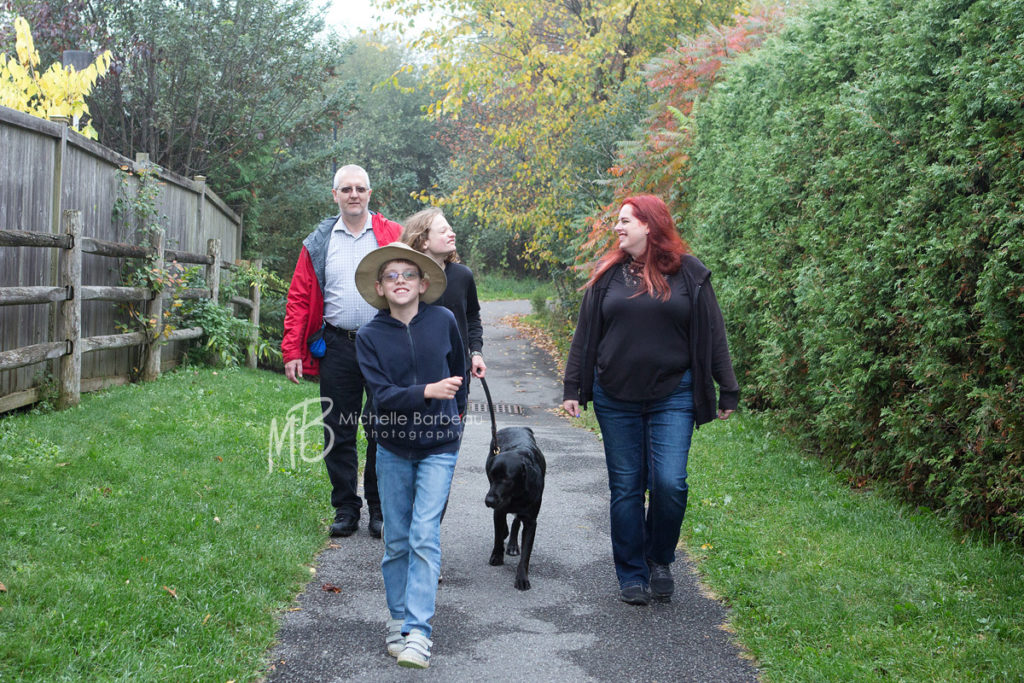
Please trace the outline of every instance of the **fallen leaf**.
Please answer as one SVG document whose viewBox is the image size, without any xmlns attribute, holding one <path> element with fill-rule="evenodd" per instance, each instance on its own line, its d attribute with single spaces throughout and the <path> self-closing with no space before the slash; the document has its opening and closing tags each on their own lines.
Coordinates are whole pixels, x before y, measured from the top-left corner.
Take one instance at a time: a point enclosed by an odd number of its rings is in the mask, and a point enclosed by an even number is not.
<svg viewBox="0 0 1024 683">
<path fill-rule="evenodd" d="M 6 587 L 1 581 L 0 583 L 0 592 L 7 592 L 7 588 Z"/>
<path fill-rule="evenodd" d="M 168 587 L 166 586 L 162 586 L 162 589 L 169 593 L 173 598 L 177 599 L 177 597 L 176 590 Z"/>
<path fill-rule="evenodd" d="M 330 583 L 322 583 L 322 589 L 326 592 L 340 593 L 342 589 Z"/>
<path fill-rule="evenodd" d="M 70 464 L 71 463 L 65 462 L 61 463 L 57 463 L 56 466 L 59 467 L 64 467 Z"/>
<path fill-rule="evenodd" d="M 216 456 L 216 458 L 219 462 L 223 462 L 223 457 L 221 456 Z"/>
<path fill-rule="evenodd" d="M 220 523 L 221 521 L 219 517 L 215 516 L 214 519 L 214 520 L 216 523 Z"/>
<path fill-rule="evenodd" d="M 203 625 L 205 625 L 211 617 L 211 614 L 208 613 L 204 618 L 202 622 Z"/>
</svg>

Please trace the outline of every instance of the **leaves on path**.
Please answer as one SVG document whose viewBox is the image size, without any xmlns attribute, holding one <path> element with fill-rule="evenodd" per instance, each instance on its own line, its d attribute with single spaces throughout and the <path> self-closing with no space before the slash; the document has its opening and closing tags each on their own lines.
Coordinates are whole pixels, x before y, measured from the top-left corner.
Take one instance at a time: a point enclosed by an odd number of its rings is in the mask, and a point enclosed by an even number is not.
<svg viewBox="0 0 1024 683">
<path fill-rule="evenodd" d="M 510 326 L 527 339 L 536 347 L 545 352 L 556 366 L 559 375 L 564 374 L 564 364 L 560 353 L 550 334 L 545 330 L 526 321 L 524 314 L 513 314 L 499 318 L 499 323 Z"/>
<path fill-rule="evenodd" d="M 338 593 L 342 592 L 340 588 L 330 583 L 324 583 L 321 587 L 323 591 L 327 592 Z"/>
</svg>

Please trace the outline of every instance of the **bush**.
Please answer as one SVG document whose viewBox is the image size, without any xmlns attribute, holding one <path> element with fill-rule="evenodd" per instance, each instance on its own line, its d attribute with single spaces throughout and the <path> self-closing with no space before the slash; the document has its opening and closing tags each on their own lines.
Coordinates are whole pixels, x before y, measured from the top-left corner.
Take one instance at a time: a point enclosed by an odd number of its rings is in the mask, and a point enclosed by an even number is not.
<svg viewBox="0 0 1024 683">
<path fill-rule="evenodd" d="M 759 52 L 734 64 L 698 114 L 692 177 L 685 190 L 691 209 L 683 220 L 700 255 L 714 271 L 741 380 L 753 404 L 771 407 L 813 447 L 862 475 L 892 479 L 913 499 L 958 512 L 963 520 L 1020 541 L 1024 536 L 1024 223 L 1020 209 L 1024 196 L 1024 43 L 1024 0 L 927 0 L 910 4 L 888 0 L 838 0 L 817 6 Z"/>
</svg>

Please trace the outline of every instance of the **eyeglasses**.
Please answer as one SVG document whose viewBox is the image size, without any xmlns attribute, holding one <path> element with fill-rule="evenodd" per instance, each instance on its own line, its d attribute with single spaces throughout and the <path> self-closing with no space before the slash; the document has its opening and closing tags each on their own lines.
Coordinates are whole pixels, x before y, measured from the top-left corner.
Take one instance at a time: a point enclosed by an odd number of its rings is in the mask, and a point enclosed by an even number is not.
<svg viewBox="0 0 1024 683">
<path fill-rule="evenodd" d="M 350 194 L 354 191 L 359 194 L 364 194 L 369 192 L 370 188 L 363 186 L 344 186 L 335 189 L 343 194 Z"/>
<path fill-rule="evenodd" d="M 402 272 L 390 271 L 381 275 L 381 282 L 396 282 L 400 276 L 406 281 L 414 281 L 420 279 L 420 275 L 417 271 L 407 270 Z"/>
</svg>

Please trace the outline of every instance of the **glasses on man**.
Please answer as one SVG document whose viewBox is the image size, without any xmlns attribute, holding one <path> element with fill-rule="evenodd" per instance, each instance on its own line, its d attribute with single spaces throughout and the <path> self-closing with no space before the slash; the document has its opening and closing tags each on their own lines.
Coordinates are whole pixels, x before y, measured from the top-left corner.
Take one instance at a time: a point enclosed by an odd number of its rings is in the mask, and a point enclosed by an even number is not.
<svg viewBox="0 0 1024 683">
<path fill-rule="evenodd" d="M 363 186 L 343 186 L 336 189 L 343 194 L 351 194 L 353 191 L 361 195 L 368 193 L 370 188 Z"/>
<path fill-rule="evenodd" d="M 401 271 L 402 272 L 394 271 L 390 271 L 382 274 L 381 279 L 382 282 L 396 282 L 400 276 L 404 281 L 414 281 L 420 279 L 420 274 L 416 271 L 411 270 Z"/>
</svg>

